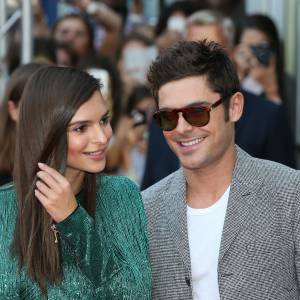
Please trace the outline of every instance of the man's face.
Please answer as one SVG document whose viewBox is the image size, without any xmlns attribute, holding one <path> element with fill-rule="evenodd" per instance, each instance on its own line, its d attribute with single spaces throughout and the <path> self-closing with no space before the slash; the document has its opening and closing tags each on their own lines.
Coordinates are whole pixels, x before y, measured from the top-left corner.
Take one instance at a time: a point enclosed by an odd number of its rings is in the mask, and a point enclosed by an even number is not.
<svg viewBox="0 0 300 300">
<path fill-rule="evenodd" d="M 220 161 L 223 158 L 226 151 L 231 151 L 234 144 L 234 126 L 229 113 L 229 121 L 225 123 L 224 106 L 220 105 L 210 111 L 210 120 L 208 124 L 202 127 L 196 127 L 189 124 L 183 117 L 180 112 L 177 127 L 171 131 L 162 131 L 170 147 L 177 156 L 185 169 L 194 170 L 205 168 Z M 159 90 L 159 109 L 178 109 L 183 108 L 195 103 L 204 104 L 213 104 L 222 97 L 218 94 L 210 89 L 205 76 L 194 76 L 181 79 L 164 84 Z"/>
<path fill-rule="evenodd" d="M 226 41 L 221 26 L 217 25 L 218 24 L 201 25 L 197 25 L 193 24 L 195 25 L 191 25 L 186 28 L 186 32 L 185 39 L 188 41 L 197 41 L 201 40 L 206 39 L 209 41 L 214 41 L 218 43 L 224 47 L 226 46 Z"/>
</svg>

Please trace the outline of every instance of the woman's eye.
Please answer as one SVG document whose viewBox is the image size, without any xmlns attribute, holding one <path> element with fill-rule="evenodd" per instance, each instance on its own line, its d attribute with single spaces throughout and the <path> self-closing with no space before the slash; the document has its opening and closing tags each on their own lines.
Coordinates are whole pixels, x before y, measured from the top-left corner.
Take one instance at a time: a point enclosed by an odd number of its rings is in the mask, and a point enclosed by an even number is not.
<svg viewBox="0 0 300 300">
<path fill-rule="evenodd" d="M 100 120 L 100 124 L 103 125 L 107 125 L 108 124 L 110 120 L 110 116 L 105 116 Z"/>
<path fill-rule="evenodd" d="M 80 133 L 85 131 L 86 130 L 86 126 L 84 125 L 76 127 L 72 130 L 75 132 L 76 132 Z"/>
</svg>

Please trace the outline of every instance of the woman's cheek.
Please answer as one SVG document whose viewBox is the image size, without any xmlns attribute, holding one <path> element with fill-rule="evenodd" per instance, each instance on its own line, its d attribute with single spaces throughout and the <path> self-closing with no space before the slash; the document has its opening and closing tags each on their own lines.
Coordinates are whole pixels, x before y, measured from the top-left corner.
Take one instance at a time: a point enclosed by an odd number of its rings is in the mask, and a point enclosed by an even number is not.
<svg viewBox="0 0 300 300">
<path fill-rule="evenodd" d="M 69 154 L 73 154 L 79 152 L 83 152 L 87 147 L 89 143 L 89 139 L 87 135 L 79 136 L 70 135 L 69 139 L 69 143 L 68 150 Z"/>
</svg>

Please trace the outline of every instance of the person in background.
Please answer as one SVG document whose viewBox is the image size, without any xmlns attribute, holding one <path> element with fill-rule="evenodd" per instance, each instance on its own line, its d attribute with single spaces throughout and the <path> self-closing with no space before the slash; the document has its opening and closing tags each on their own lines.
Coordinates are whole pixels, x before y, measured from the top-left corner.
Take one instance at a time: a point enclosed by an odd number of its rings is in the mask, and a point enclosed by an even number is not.
<svg viewBox="0 0 300 300">
<path fill-rule="evenodd" d="M 130 34 L 130 32 L 137 32 L 142 34 L 150 39 L 154 39 L 154 25 L 153 18 L 149 17 L 149 13 L 157 15 L 152 10 L 152 5 L 155 7 L 157 4 L 149 4 L 145 1 L 141 0 L 134 0 L 130 2 L 130 3 L 126 20 L 126 23 L 124 27 L 123 33 L 126 35 Z"/>
<path fill-rule="evenodd" d="M 38 37 L 33 39 L 33 48 L 32 63 L 45 64 L 57 64 L 57 57 L 56 52 L 57 46 L 55 42 L 50 38 Z M 12 41 L 9 45 L 8 52 L 6 56 L 6 61 L 8 74 L 11 75 L 17 68 L 21 66 L 21 56 L 19 51 L 16 51 L 16 49 L 21 49 L 21 43 L 18 41 Z"/>
<path fill-rule="evenodd" d="M 118 66 L 120 73 L 124 86 L 124 103 L 123 107 L 126 107 L 126 102 L 131 92 L 134 87 L 141 84 L 145 84 L 147 80 L 146 76 L 149 65 L 154 60 L 157 55 L 157 49 L 152 40 L 148 38 L 144 35 L 140 33 L 136 32 L 132 32 L 127 36 L 125 37 L 120 48 L 119 53 Z"/>
<path fill-rule="evenodd" d="M 176 42 L 183 39 L 183 35 L 185 27 L 186 22 L 186 18 L 198 9 L 200 9 L 198 4 L 194 1 L 176 1 L 162 9 L 159 18 L 158 22 L 155 29 L 156 43 L 158 49 L 162 50 L 166 48 L 171 46 Z"/>
<path fill-rule="evenodd" d="M 233 58 L 237 66 L 237 69 L 242 86 L 244 89 L 257 95 L 264 94 L 267 99 L 276 103 L 281 104 L 284 99 L 284 69 L 282 48 L 276 26 L 273 21 L 268 17 L 264 15 L 259 15 L 258 14 L 247 16 L 244 20 L 238 39 L 239 44 L 236 48 L 235 54 Z"/>
<path fill-rule="evenodd" d="M 113 166 L 117 170 L 117 173 L 128 176 L 129 178 L 133 180 L 140 186 L 144 173 L 145 168 L 146 152 L 148 141 L 148 134 L 149 126 L 155 107 L 155 102 L 148 87 L 140 84 L 133 89 L 129 97 L 125 114 L 119 123 L 115 133 L 115 139 L 114 144 L 110 147 L 109 151 L 111 154 L 108 160 L 108 164 L 113 170 Z"/>
<path fill-rule="evenodd" d="M 149 265 L 145 215 L 138 187 L 125 177 L 112 177 L 99 174 L 105 167 L 107 147 L 112 134 L 107 104 L 101 95 L 99 80 L 80 70 L 66 67 L 46 66 L 35 72 L 26 85 L 22 96 L 19 114 L 15 167 L 14 171 L 15 183 L 6 185 L 0 189 L 0 254 L 0 299 L 120 299 L 151 300 L 151 278 Z"/>
<path fill-rule="evenodd" d="M 78 14 L 73 13 L 64 16 L 57 20 L 52 29 L 52 36 L 55 41 L 59 43 L 65 43 L 71 46 L 78 57 L 79 58 L 85 57 L 94 54 L 94 30 L 90 22 L 86 16 Z"/>
<path fill-rule="evenodd" d="M 245 16 L 246 5 L 244 1 L 238 0 L 204 0 L 200 2 L 202 3 L 202 5 L 207 7 L 198 8 L 200 9 L 204 9 L 204 8 L 219 12 L 226 17 L 229 17 L 234 23 L 235 27 L 239 27 Z"/>
<path fill-rule="evenodd" d="M 120 15 L 103 2 L 89 1 L 73 0 L 68 2 L 70 2 L 73 12 L 60 18 L 54 26 L 53 31 L 53 35 L 55 40 L 67 42 L 73 45 L 79 56 L 85 56 L 90 54 L 91 49 L 95 50 L 97 54 L 111 56 L 115 55 L 118 46 L 122 28 L 122 19 Z M 77 19 L 76 16 L 80 16 Z"/>
<path fill-rule="evenodd" d="M 19 111 L 19 106 L 21 98 L 25 85 L 32 74 L 43 66 L 43 64 L 34 63 L 30 63 L 21 66 L 14 71 L 11 76 L 7 85 L 3 101 L 1 102 L 0 111 L 0 184 L 1 185 L 12 181 L 14 162 L 16 135 L 16 129 Z"/>
<path fill-rule="evenodd" d="M 187 300 L 248 299 L 273 299 L 280 300 L 300 298 L 300 172 L 278 163 L 252 157 L 235 144 L 235 123 L 242 117 L 244 98 L 240 90 L 239 80 L 234 64 L 220 45 L 213 41 L 202 40 L 180 42 L 163 52 L 150 67 L 148 75 L 150 86 L 158 107 L 154 117 L 168 144 L 179 160 L 182 167 L 142 193 L 147 217 L 153 285 L 153 299 Z"/>
</svg>

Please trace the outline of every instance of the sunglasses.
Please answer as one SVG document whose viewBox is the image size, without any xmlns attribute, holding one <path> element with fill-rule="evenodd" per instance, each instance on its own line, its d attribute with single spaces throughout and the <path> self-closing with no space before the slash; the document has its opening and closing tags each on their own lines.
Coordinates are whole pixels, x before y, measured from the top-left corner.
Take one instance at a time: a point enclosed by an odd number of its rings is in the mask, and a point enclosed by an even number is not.
<svg viewBox="0 0 300 300">
<path fill-rule="evenodd" d="M 210 119 L 210 111 L 214 108 L 221 104 L 228 96 L 220 98 L 218 101 L 210 105 L 203 105 L 181 108 L 183 109 L 171 109 L 173 110 L 166 109 L 158 110 L 154 113 L 153 117 L 157 123 L 160 128 L 164 131 L 173 131 L 177 126 L 178 124 L 179 114 L 177 113 L 181 112 L 183 117 L 189 124 L 193 126 L 200 127 L 204 126 L 208 124 Z"/>
</svg>

